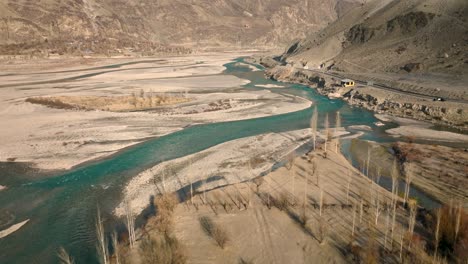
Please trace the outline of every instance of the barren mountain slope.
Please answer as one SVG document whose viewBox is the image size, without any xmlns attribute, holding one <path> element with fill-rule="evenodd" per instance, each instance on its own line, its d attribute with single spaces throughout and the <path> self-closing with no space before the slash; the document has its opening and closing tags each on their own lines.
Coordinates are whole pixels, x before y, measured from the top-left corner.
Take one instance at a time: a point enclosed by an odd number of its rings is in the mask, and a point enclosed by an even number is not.
<svg viewBox="0 0 468 264">
<path fill-rule="evenodd" d="M 352 10 L 324 29 L 291 46 L 283 57 L 289 61 L 299 61 L 312 67 L 317 67 L 323 63 L 327 66 L 333 65 L 333 69 L 349 72 L 402 72 L 425 73 L 445 73 L 461 75 L 466 74 L 467 70 L 468 44 L 468 2 L 463 0 L 450 0 L 446 1 L 432 0 L 371 0 L 365 4 Z"/>
<path fill-rule="evenodd" d="M 69 52 L 73 49 L 97 51 L 101 46 L 112 47 L 134 47 L 140 49 L 154 49 L 151 45 L 155 43 L 162 45 L 184 45 L 192 47 L 223 46 L 280 46 L 288 44 L 294 39 L 304 37 L 307 32 L 319 30 L 348 10 L 358 5 L 362 0 L 293 0 L 289 1 L 277 0 L 193 0 L 189 1 L 183 0 L 52 0 L 32 1 L 28 0 L 0 0 L 0 44 L 21 44 L 20 49 L 49 46 L 66 43 L 70 47 L 63 52 Z M 11 45 L 2 52 L 7 53 L 17 46 Z M 70 44 L 76 41 L 80 44 Z M 48 45 L 42 44 L 47 40 Z"/>
</svg>

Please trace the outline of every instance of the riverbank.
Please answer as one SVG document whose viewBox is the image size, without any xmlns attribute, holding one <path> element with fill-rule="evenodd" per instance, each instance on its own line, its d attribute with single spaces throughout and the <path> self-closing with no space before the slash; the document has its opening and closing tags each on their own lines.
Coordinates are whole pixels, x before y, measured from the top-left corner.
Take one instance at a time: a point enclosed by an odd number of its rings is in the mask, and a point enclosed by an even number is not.
<svg viewBox="0 0 468 264">
<path fill-rule="evenodd" d="M 147 207 L 150 197 L 169 192 L 177 192 L 180 198 L 184 199 L 190 195 L 190 187 L 191 183 L 194 192 L 202 192 L 216 189 L 220 187 L 248 181 L 265 173 L 273 167 L 284 163 L 287 155 L 312 139 L 310 129 L 304 129 L 281 133 L 271 133 L 229 141 L 197 153 L 177 159 L 161 163 L 147 170 L 132 178 L 126 186 L 122 201 L 114 213 L 118 216 L 124 216 L 127 204 L 131 208 L 134 214 L 139 214 Z M 336 136 L 342 136 L 348 133 L 340 129 Z M 321 136 L 324 132 L 317 134 Z"/>
<path fill-rule="evenodd" d="M 297 68 L 291 65 L 283 66 L 276 62 L 264 59 L 255 58 L 250 60 L 253 63 L 259 63 L 268 68 L 265 73 L 267 77 L 275 80 L 296 83 L 305 84 L 317 89 L 320 94 L 337 98 L 341 98 L 351 105 L 362 107 L 380 114 L 386 114 L 398 117 L 410 118 L 437 124 L 453 127 L 462 131 L 468 131 L 468 126 L 465 121 L 468 120 L 468 104 L 460 102 L 450 101 L 441 102 L 432 100 L 429 96 L 418 96 L 407 93 L 408 88 L 402 89 L 402 92 L 395 92 L 366 85 L 359 84 L 355 87 L 344 87 L 339 86 L 341 79 L 316 71 L 301 68 Z M 443 90 L 450 90 L 448 87 Z"/>
<path fill-rule="evenodd" d="M 136 60 L 122 59 L 81 59 L 73 59 L 68 66 L 66 61 L 46 60 L 39 69 L 37 63 L 24 61 L 20 64 L 0 64 L 0 69 L 4 70 L 0 78 L 2 88 L 0 114 L 0 122 L 10 125 L 0 128 L 0 161 L 21 162 L 32 162 L 36 168 L 43 170 L 67 170 L 81 163 L 109 156 L 124 148 L 141 142 L 147 139 L 163 136 L 193 125 L 215 122 L 241 120 L 293 112 L 310 107 L 311 102 L 301 98 L 282 95 L 263 90 L 246 92 L 242 88 L 248 81 L 229 75 L 220 74 L 226 69 L 222 66 L 245 53 L 212 53 L 201 55 Z M 93 111 L 70 109 L 56 109 L 26 102 L 28 98 L 46 96 L 65 96 L 69 98 L 100 98 L 139 95 L 143 93 L 166 97 L 180 97 L 185 99 L 176 104 L 153 107 L 149 110 L 120 113 L 99 110 Z"/>
<path fill-rule="evenodd" d="M 361 160 L 355 160 L 361 167 L 370 152 L 371 171 L 380 170 L 381 176 L 386 177 L 385 184 L 391 185 L 391 176 L 393 169 L 395 159 L 399 160 L 400 168 L 399 180 L 400 182 L 400 191 L 405 187 L 406 174 L 410 174 L 411 178 L 411 186 L 415 189 L 410 191 L 410 196 L 418 200 L 422 203 L 426 202 L 429 203 L 428 207 L 443 205 L 448 205 L 456 201 L 460 201 L 467 207 L 468 196 L 466 172 L 466 168 L 468 168 L 468 154 L 463 148 L 455 147 L 450 147 L 433 144 L 420 144 L 412 142 L 407 142 L 381 143 L 359 139 L 355 139 L 351 143 L 350 151 L 353 157 L 361 157 Z"/>
</svg>

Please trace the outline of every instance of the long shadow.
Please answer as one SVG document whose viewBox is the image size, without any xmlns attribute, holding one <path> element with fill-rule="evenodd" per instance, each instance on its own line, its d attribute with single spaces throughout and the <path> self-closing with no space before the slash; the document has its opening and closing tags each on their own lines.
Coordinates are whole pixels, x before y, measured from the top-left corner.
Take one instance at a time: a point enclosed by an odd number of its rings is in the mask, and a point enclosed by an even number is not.
<svg viewBox="0 0 468 264">
<path fill-rule="evenodd" d="M 157 215 L 158 213 L 158 209 L 155 203 L 156 196 L 152 195 L 149 198 L 149 203 L 137 217 L 135 223 L 136 228 L 144 228 L 147 224 L 149 219 Z M 193 191 L 193 195 L 201 194 L 202 192 L 197 190 L 202 186 L 207 183 L 223 180 L 226 179 L 222 176 L 212 176 L 204 180 L 200 180 L 193 183 L 192 184 Z M 179 189 L 174 192 L 179 203 L 182 203 L 190 199 L 190 190 L 191 186 L 189 184 Z M 225 187 L 224 186 L 219 186 L 213 189 Z M 205 191 L 214 190 L 212 189 L 208 190 Z"/>
</svg>

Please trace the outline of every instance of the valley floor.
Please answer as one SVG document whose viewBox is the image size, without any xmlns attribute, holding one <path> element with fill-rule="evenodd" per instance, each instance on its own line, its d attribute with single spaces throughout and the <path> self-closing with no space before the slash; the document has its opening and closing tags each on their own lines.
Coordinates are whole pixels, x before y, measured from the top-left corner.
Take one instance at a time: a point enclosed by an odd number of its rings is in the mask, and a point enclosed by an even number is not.
<svg viewBox="0 0 468 264">
<path fill-rule="evenodd" d="M 0 122 L 7 125 L 0 127 L 0 161 L 27 163 L 36 168 L 44 170 L 65 170 L 84 162 L 108 156 L 125 147 L 130 146 L 148 139 L 168 134 L 192 125 L 215 122 L 248 119 L 296 111 L 309 107 L 312 102 L 296 97 L 287 97 L 264 90 L 246 92 L 240 87 L 249 82 L 231 75 L 219 74 L 226 69 L 222 66 L 245 53 L 213 53 L 201 55 L 148 59 L 111 58 L 107 59 L 53 59 L 41 61 L 13 61 L 0 64 L 1 71 L 0 80 Z M 163 97 L 175 98 L 181 103 L 154 106 L 143 109 L 137 104 L 134 110 L 123 107 L 125 111 L 115 112 L 96 110 L 57 109 L 38 104 L 26 102 L 27 99 L 41 97 L 72 98 L 101 98 L 121 96 L 130 98 L 136 94 L 139 100 L 146 100 L 148 93 L 158 98 Z"/>
<path fill-rule="evenodd" d="M 392 239 L 388 224 L 389 211 L 383 209 L 376 218 L 375 204 L 390 204 L 391 194 L 360 173 L 340 154 L 335 153 L 331 147 L 334 143 L 328 143 L 329 147 L 325 158 L 323 149 L 295 158 L 292 167 L 286 166 L 267 174 L 260 180 L 249 180 L 205 191 L 196 188 L 193 199 L 187 193 L 186 200 L 175 208 L 173 215 L 173 232 L 179 241 L 190 263 L 350 263 L 362 254 L 381 248 L 386 248 L 378 258 L 389 263 L 397 262 L 401 235 L 406 232 L 406 211 L 400 208 Z M 214 239 L 206 233 L 201 223 L 202 219 L 210 219 L 215 226 L 224 230 L 228 239 L 223 250 Z M 145 229 L 150 237 L 159 235 L 154 221 L 149 221 Z M 137 251 L 130 253 L 133 263 L 138 263 Z M 351 245 L 355 246 L 355 256 L 351 252 Z"/>
</svg>

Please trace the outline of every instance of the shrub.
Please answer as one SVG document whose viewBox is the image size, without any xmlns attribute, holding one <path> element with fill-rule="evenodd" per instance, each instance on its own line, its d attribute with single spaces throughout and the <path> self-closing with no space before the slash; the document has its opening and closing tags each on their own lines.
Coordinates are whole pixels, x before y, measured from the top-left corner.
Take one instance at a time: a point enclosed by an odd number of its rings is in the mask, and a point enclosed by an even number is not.
<svg viewBox="0 0 468 264">
<path fill-rule="evenodd" d="M 458 208 L 447 206 L 445 206 L 439 210 L 442 210 L 439 229 L 439 233 L 438 254 L 453 260 L 457 260 L 466 259 L 468 247 L 468 214 L 464 212 L 462 207 Z M 435 248 L 435 232 L 437 223 L 436 222 L 436 217 L 425 217 L 428 223 L 429 231 L 431 235 L 432 243 L 432 247 Z M 458 234 L 456 235 L 457 220 L 460 219 L 459 222 Z M 457 210 L 461 208 L 461 212 Z"/>
<path fill-rule="evenodd" d="M 172 226 L 172 214 L 175 207 L 178 203 L 177 198 L 172 194 L 166 194 L 159 197 L 155 200 L 155 204 L 157 209 L 157 214 L 153 221 L 154 221 L 155 226 L 158 231 L 164 233 L 170 233 Z"/>
<path fill-rule="evenodd" d="M 287 210 L 289 206 L 289 203 L 288 194 L 284 192 L 281 192 L 279 195 L 279 197 L 273 199 L 273 203 L 275 207 L 277 207 L 279 210 L 284 211 L 282 210 Z"/>
<path fill-rule="evenodd" d="M 217 245 L 224 249 L 226 244 L 229 240 L 228 233 L 222 228 L 214 223 L 209 217 L 204 216 L 199 219 L 202 228 L 205 233 L 216 241 Z"/>
<path fill-rule="evenodd" d="M 143 263 L 154 264 L 181 264 L 186 263 L 186 257 L 177 239 L 169 234 L 164 234 L 158 237 L 152 237 L 148 236 L 143 239 L 140 245 L 140 255 Z"/>
</svg>

